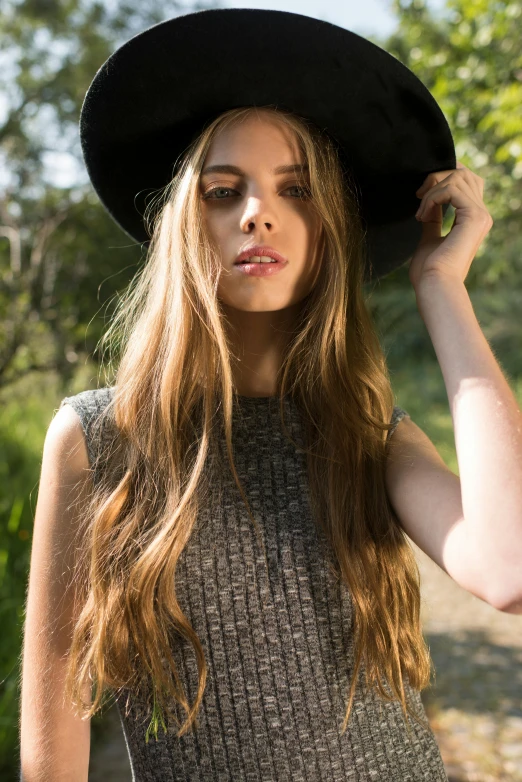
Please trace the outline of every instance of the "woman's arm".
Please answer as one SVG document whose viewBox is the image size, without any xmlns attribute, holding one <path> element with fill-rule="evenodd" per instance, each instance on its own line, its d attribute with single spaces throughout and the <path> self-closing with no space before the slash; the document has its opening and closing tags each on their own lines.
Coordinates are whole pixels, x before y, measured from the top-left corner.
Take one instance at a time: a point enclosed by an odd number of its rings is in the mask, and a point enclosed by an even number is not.
<svg viewBox="0 0 522 782">
<path fill-rule="evenodd" d="M 432 275 L 416 293 L 419 309 L 434 346 L 446 387 L 453 422 L 463 507 L 469 545 L 476 551 L 476 566 L 485 570 L 484 577 L 491 604 L 508 613 L 520 613 L 522 601 L 522 415 L 516 399 L 480 327 L 464 282 L 442 276 Z M 433 495 L 431 499 L 436 506 L 441 506 L 442 497 Z M 459 556 L 455 547 L 452 557 Z"/>
<path fill-rule="evenodd" d="M 24 630 L 21 706 L 21 782 L 87 782 L 90 746 L 90 720 L 83 721 L 75 715 L 72 707 L 63 702 L 66 662 L 64 658 L 69 648 L 71 637 L 71 622 L 74 616 L 74 599 L 71 581 L 77 544 L 78 512 L 92 487 L 85 441 L 78 414 L 68 405 L 64 405 L 53 418 L 45 438 L 33 538 Z M 91 691 L 84 693 L 85 702 L 90 703 Z"/>
</svg>

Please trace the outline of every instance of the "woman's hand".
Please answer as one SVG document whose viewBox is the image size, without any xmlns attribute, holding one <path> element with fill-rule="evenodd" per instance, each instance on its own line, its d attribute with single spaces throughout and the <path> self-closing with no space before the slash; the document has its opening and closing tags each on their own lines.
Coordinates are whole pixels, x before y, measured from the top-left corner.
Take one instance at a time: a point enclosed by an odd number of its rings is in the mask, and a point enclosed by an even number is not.
<svg viewBox="0 0 522 782">
<path fill-rule="evenodd" d="M 493 220 L 483 201 L 484 179 L 475 174 L 462 164 L 457 161 L 457 169 L 435 172 L 428 175 L 416 194 L 422 200 L 416 216 L 423 223 L 422 237 L 409 265 L 409 278 L 417 293 L 424 283 L 435 278 L 453 279 L 459 282 L 464 282 L 472 262 L 481 243 L 492 227 Z M 451 229 L 445 237 L 441 237 L 442 221 L 442 205 L 449 202 L 456 208 L 455 218 Z"/>
</svg>

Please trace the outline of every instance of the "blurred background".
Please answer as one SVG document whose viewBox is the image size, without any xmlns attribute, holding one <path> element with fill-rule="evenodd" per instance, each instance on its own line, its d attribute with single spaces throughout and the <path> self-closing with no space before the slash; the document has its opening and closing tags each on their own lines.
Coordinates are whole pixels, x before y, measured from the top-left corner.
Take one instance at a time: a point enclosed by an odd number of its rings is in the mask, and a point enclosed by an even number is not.
<svg viewBox="0 0 522 782">
<path fill-rule="evenodd" d="M 82 101 L 94 74 L 118 45 L 149 26 L 180 13 L 211 7 L 275 8 L 321 18 L 357 32 L 387 50 L 417 74 L 438 101 L 454 134 L 458 159 L 486 181 L 484 199 L 495 223 L 475 258 L 466 282 L 478 320 L 520 404 L 522 399 L 522 2 L 483 0 L 363 0 L 287 0 L 283 2 L 174 2 L 166 0 L 0 0 L 0 607 L 3 631 L 0 635 L 0 779 L 19 780 L 19 715 L 20 661 L 24 606 L 43 443 L 47 429 L 62 397 L 105 384 L 99 373 L 98 341 L 110 319 L 115 299 L 138 269 L 144 255 L 109 218 L 92 189 L 82 161 L 77 125 Z M 452 782 L 522 780 L 522 617 L 500 613 L 460 588 L 413 544 L 421 568 L 424 630 L 437 673 L 430 688 L 421 694 Z M 433 440 L 447 465 L 458 474 L 453 429 L 445 386 L 429 335 L 417 310 L 414 292 L 405 266 L 366 293 L 387 355 L 397 401 Z M 93 719 L 90 779 L 131 780 L 130 771 L 118 718 L 111 710 Z M 449 209 L 444 232 L 450 229 L 454 211 Z"/>
</svg>

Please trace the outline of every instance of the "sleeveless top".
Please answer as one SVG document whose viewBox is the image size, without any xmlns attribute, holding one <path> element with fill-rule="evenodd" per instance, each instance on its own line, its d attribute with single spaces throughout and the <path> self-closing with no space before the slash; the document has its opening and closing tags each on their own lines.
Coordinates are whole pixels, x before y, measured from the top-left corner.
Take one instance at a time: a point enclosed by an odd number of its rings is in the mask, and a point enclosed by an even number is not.
<svg viewBox="0 0 522 782">
<path fill-rule="evenodd" d="M 349 782 L 422 782 L 448 781 L 439 749 L 430 726 L 424 728 L 408 716 L 410 738 L 399 701 L 385 702 L 373 692 L 357 688 L 347 729 L 341 736 L 354 657 L 351 633 L 352 605 L 349 590 L 331 571 L 327 537 L 320 532 L 311 515 L 305 455 L 288 440 L 281 426 L 278 399 L 239 397 L 233 416 L 234 458 L 238 474 L 263 535 L 269 567 L 269 576 L 260 542 L 230 472 L 214 482 L 209 499 L 177 564 L 176 592 L 181 607 L 199 637 L 208 667 L 206 688 L 198 715 L 198 727 L 178 738 L 175 724 L 145 742 L 145 732 L 152 714 L 129 692 L 123 704 L 116 700 L 135 782 Z M 81 420 L 91 465 L 105 435 L 92 425 L 111 397 L 112 388 L 84 391 L 61 401 L 72 406 Z M 197 689 L 197 665 L 191 645 L 182 638 L 172 652 L 189 702 L 193 703 Z M 285 397 L 285 422 L 298 442 L 299 416 L 294 404 Z M 422 720 L 428 721 L 419 693 L 405 679 L 406 697 Z M 408 412 L 395 406 L 392 421 L 395 427 Z M 175 713 L 184 721 L 182 708 Z"/>
</svg>

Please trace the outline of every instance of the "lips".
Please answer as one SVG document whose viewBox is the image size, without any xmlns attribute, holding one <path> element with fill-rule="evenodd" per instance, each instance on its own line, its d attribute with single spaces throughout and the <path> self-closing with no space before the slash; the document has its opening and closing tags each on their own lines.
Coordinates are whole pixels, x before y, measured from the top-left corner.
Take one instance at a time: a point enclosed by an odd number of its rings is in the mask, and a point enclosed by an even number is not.
<svg viewBox="0 0 522 782">
<path fill-rule="evenodd" d="M 263 257 L 261 256 L 269 257 L 280 263 L 287 263 L 287 259 L 273 248 L 269 246 L 261 245 L 253 245 L 241 252 L 237 257 L 234 264 L 239 264 L 248 259 L 249 257 L 254 256 Z"/>
<path fill-rule="evenodd" d="M 250 257 L 240 262 L 235 264 L 236 265 L 257 264 L 261 265 L 266 264 L 272 264 L 270 265 L 281 263 L 277 261 L 269 256 L 261 256 L 251 255 Z"/>
</svg>

